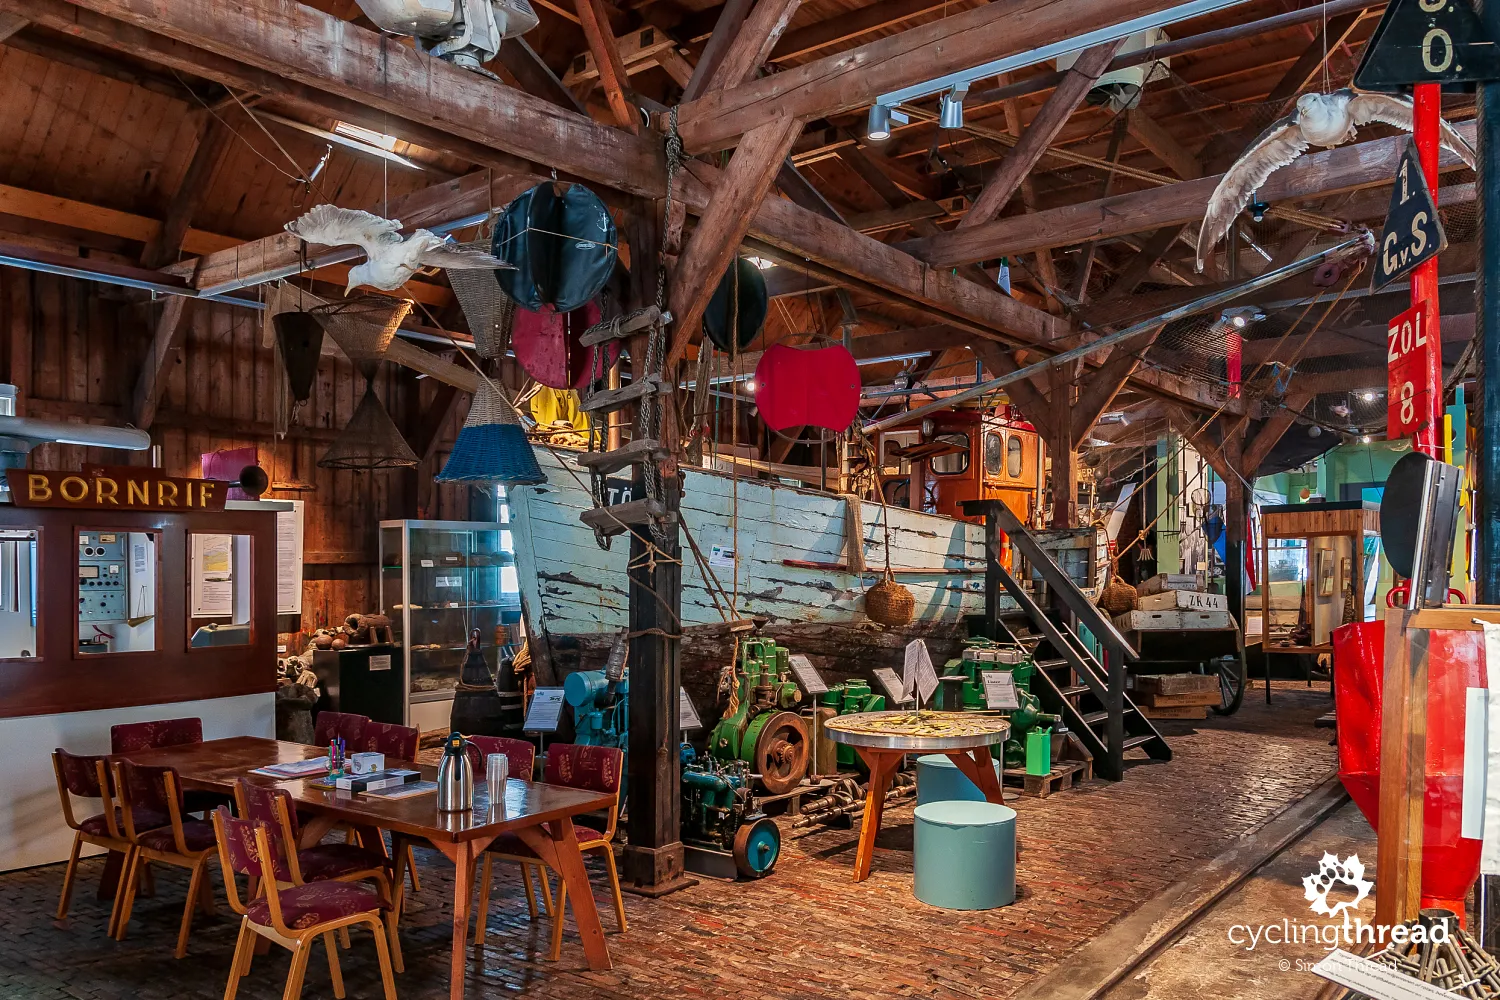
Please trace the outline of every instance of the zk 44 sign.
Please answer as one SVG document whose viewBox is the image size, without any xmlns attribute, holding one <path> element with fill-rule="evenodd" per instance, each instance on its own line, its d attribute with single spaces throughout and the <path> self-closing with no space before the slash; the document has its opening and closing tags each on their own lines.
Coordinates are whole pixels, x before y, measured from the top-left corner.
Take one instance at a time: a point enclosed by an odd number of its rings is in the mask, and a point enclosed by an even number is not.
<svg viewBox="0 0 1500 1000">
<path fill-rule="evenodd" d="M 1423 425 L 1430 411 L 1427 383 L 1428 343 L 1426 326 L 1430 307 L 1428 303 L 1421 303 L 1410 308 L 1392 319 L 1388 327 L 1388 437 L 1394 439 L 1412 435 Z"/>
</svg>

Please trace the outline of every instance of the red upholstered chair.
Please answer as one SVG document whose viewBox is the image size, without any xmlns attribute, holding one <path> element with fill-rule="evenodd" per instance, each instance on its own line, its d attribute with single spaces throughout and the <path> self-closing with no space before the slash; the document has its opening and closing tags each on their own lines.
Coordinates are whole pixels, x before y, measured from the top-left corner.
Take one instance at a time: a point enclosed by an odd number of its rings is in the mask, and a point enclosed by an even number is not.
<svg viewBox="0 0 1500 1000">
<path fill-rule="evenodd" d="M 288 851 L 280 833 L 263 823 L 234 818 L 222 807 L 211 814 L 230 907 L 243 916 L 223 1000 L 234 1000 L 241 978 L 249 974 L 254 954 L 254 935 L 259 935 L 291 950 L 293 957 L 284 993 L 285 1000 L 299 1000 L 313 941 L 323 939 L 335 996 L 343 1000 L 345 991 L 333 933 L 357 926 L 368 927 L 374 936 L 386 1000 L 397 1000 L 386 928 L 381 918 L 388 904 L 369 886 L 331 880 L 303 885 L 297 877 L 295 853 Z M 244 903 L 241 899 L 236 875 L 245 875 L 261 886 L 261 894 Z M 281 876 L 291 874 L 294 884 L 285 887 Z"/>
<path fill-rule="evenodd" d="M 54 751 L 53 760 L 64 820 L 75 832 L 56 918 L 62 921 L 68 913 L 81 846 L 86 843 L 120 853 L 125 857 L 110 919 L 109 930 L 113 935 L 123 893 L 123 881 L 135 848 L 125 837 L 123 814 L 114 803 L 114 790 L 110 775 L 109 759 L 101 755 L 75 755 L 59 748 Z M 75 818 L 72 797 L 100 800 L 100 811 L 81 820 Z M 141 829 L 168 825 L 169 819 L 164 813 L 153 815 L 142 809 L 136 817 Z"/>
<path fill-rule="evenodd" d="M 536 747 L 528 741 L 508 737 L 476 735 L 465 738 L 469 741 L 466 752 L 474 771 L 476 786 L 486 778 L 486 758 L 493 753 L 507 755 L 509 768 L 508 777 L 529 781 L 533 778 Z"/>
<path fill-rule="evenodd" d="M 113 754 L 119 755 L 152 749 L 194 744 L 203 742 L 201 718 L 180 718 L 157 721 L 116 725 L 111 727 L 111 748 Z"/>
<path fill-rule="evenodd" d="M 301 832 L 290 795 L 284 789 L 256 784 L 243 777 L 236 781 L 235 796 L 239 818 L 265 825 L 276 834 L 282 844 L 291 845 L 290 860 L 278 858 L 277 882 L 295 885 L 328 881 L 357 883 L 372 881 L 384 905 L 388 908 L 389 936 L 396 972 L 404 971 L 396 923 L 390 877 L 391 863 L 382 851 L 347 843 L 328 843 L 299 848 Z"/>
<path fill-rule="evenodd" d="M 113 755 L 123 755 L 146 750 L 203 743 L 202 723 L 200 718 L 188 717 L 175 719 L 115 725 L 111 727 L 111 751 Z M 228 800 L 224 796 L 205 791 L 188 791 L 184 793 L 185 812 L 206 814 Z"/>
<path fill-rule="evenodd" d="M 175 953 L 179 959 L 185 955 L 194 909 L 201 904 L 207 913 L 213 911 L 211 883 L 206 878 L 208 862 L 215 852 L 214 827 L 209 821 L 183 819 L 185 809 L 179 777 L 174 768 L 137 765 L 126 759 L 115 762 L 115 785 L 122 801 L 125 839 L 134 849 L 123 878 L 124 895 L 115 924 L 115 938 L 123 941 L 130 918 L 141 869 L 146 863 L 157 862 L 188 868 L 191 876 Z M 153 826 L 163 814 L 168 818 L 165 825 Z"/>
<path fill-rule="evenodd" d="M 528 741 L 498 736 L 475 735 L 467 738 L 469 742 L 466 753 L 474 770 L 476 786 L 486 780 L 487 770 L 486 758 L 491 754 L 505 754 L 508 759 L 508 777 L 528 781 L 533 779 L 536 747 Z M 533 867 L 539 876 L 544 908 L 549 918 L 554 912 L 553 898 L 544 867 L 534 859 L 502 857 L 501 860 L 515 860 L 520 864 L 524 891 L 529 914 L 532 919 L 537 917 L 536 888 L 532 880 Z M 482 946 L 487 935 L 487 915 L 491 881 L 491 855 L 486 854 L 480 891 L 480 902 L 476 914 L 476 943 Z"/>
<path fill-rule="evenodd" d="M 589 790 L 609 794 L 614 797 L 608 808 L 606 825 L 603 831 L 575 822 L 574 827 L 581 852 L 601 854 L 605 859 L 610 879 L 618 925 L 621 932 L 627 931 L 626 915 L 611 843 L 616 830 L 623 752 L 616 748 L 553 743 L 548 749 L 543 779 L 545 783 Z M 538 866 L 545 886 L 547 879 L 545 864 L 515 834 L 501 834 L 487 850 L 481 884 L 481 917 L 487 908 L 491 857 L 518 862 Z M 560 956 L 562 933 L 566 909 L 566 884 L 561 882 L 553 917 L 550 959 L 557 960 Z M 475 936 L 482 941 L 483 928 Z"/>
<path fill-rule="evenodd" d="M 366 726 L 372 722 L 368 717 L 356 714 L 327 711 L 319 712 L 315 722 L 315 737 L 316 745 L 325 747 L 336 737 L 343 737 L 350 752 L 355 752 Z"/>
<path fill-rule="evenodd" d="M 411 762 L 415 761 L 418 750 L 420 734 L 418 728 L 368 720 L 358 739 L 348 739 L 349 752 L 370 752 L 383 754 L 388 758 Z"/>
</svg>

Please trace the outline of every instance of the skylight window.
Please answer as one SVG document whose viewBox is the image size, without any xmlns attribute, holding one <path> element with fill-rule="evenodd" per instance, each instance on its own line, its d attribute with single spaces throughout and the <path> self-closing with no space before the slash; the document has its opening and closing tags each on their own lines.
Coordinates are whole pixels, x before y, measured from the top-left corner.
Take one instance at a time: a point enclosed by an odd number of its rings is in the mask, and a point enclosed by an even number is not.
<svg viewBox="0 0 1500 1000">
<path fill-rule="evenodd" d="M 333 132 L 387 151 L 393 151 L 398 141 L 395 137 L 344 122 L 338 120 L 333 127 Z"/>
</svg>

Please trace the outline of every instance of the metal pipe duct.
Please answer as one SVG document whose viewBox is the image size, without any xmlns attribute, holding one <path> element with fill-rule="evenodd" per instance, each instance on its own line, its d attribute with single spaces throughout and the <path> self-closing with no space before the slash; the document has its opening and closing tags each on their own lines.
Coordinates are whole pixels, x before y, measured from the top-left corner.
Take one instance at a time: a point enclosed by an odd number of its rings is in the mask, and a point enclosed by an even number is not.
<svg viewBox="0 0 1500 1000">
<path fill-rule="evenodd" d="M 31 442 L 32 446 L 43 443 L 54 443 L 137 451 L 143 451 L 151 448 L 151 439 L 147 432 L 136 428 L 104 425 L 98 425 L 0 415 L 0 437 L 19 438 Z"/>
</svg>

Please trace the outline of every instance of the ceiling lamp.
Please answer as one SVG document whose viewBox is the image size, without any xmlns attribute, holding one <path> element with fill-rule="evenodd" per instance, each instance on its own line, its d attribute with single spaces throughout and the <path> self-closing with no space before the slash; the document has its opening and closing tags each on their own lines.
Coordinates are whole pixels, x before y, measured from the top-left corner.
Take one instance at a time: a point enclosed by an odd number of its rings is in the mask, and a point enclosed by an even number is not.
<svg viewBox="0 0 1500 1000">
<path fill-rule="evenodd" d="M 942 95 L 939 102 L 939 126 L 944 129 L 956 130 L 963 128 L 963 101 L 967 91 L 967 84 L 963 84 Z"/>
<path fill-rule="evenodd" d="M 890 138 L 892 121 L 902 124 L 907 124 L 910 120 L 907 115 L 887 105 L 877 104 L 871 106 L 868 116 L 866 138 L 872 141 L 883 141 Z"/>
</svg>

